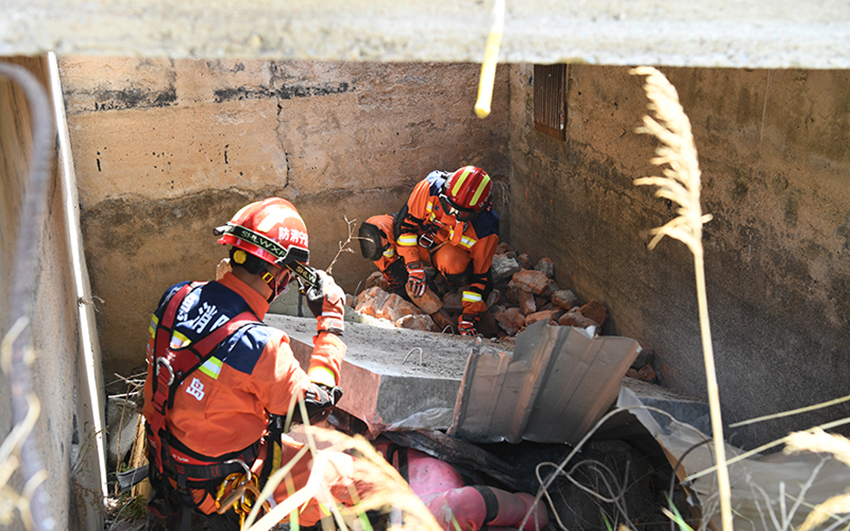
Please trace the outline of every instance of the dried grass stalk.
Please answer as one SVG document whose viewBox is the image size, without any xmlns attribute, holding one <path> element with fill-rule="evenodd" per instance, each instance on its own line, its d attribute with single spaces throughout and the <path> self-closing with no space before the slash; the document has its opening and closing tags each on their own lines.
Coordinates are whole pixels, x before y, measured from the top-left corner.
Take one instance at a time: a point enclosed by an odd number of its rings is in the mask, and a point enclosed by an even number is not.
<svg viewBox="0 0 850 531">
<path fill-rule="evenodd" d="M 650 161 L 655 165 L 664 166 L 663 177 L 655 176 L 640 178 L 634 181 L 634 185 L 650 185 L 658 187 L 655 195 L 669 200 L 678 205 L 677 217 L 663 226 L 652 230 L 654 236 L 649 245 L 650 250 L 665 236 L 682 241 L 694 255 L 698 305 L 711 420 L 717 463 L 717 476 L 723 531 L 732 531 L 733 526 L 730 499 L 730 488 L 723 433 L 723 429 L 715 367 L 708 316 L 702 242 L 702 224 L 710 220 L 711 216 L 702 214 L 700 203 L 701 181 L 696 149 L 693 139 L 690 123 L 679 102 L 675 87 L 655 68 L 644 66 L 632 69 L 631 74 L 646 76 L 645 91 L 650 101 L 648 108 L 655 117 L 644 116 L 643 125 L 636 132 L 654 135 L 661 143 L 656 149 L 657 156 Z"/>
<path fill-rule="evenodd" d="M 830 454 L 843 463 L 850 466 L 850 440 L 840 435 L 827 433 L 820 428 L 814 428 L 806 431 L 793 433 L 786 437 L 786 446 L 783 451 L 786 454 L 798 453 L 804 451 Z M 808 516 L 798 531 L 807 531 L 818 527 L 829 519 L 836 515 L 850 513 L 850 494 L 844 494 L 831 497 L 816 507 Z"/>
</svg>

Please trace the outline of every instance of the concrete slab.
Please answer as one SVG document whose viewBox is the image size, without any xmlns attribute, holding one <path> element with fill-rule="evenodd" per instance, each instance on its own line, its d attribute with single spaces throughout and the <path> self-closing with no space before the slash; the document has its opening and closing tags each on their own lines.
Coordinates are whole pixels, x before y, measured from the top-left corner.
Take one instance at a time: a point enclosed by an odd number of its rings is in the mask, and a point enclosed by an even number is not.
<svg viewBox="0 0 850 531">
<path fill-rule="evenodd" d="M 522 441 L 573 443 L 580 439 L 616 399 L 620 381 L 641 348 L 634 339 L 618 337 L 591 337 L 583 329 L 548 325 L 541 321 L 517 336 L 515 349 L 507 349 L 495 342 L 353 322 L 346 323 L 345 341 L 348 347 L 340 381 L 345 393 L 339 405 L 341 409 L 365 422 L 373 433 L 391 430 L 425 428 L 448 431 L 449 435 L 473 442 Z M 309 364 L 315 320 L 271 314 L 265 321 L 288 332 L 291 338 L 293 350 L 303 367 Z"/>
<path fill-rule="evenodd" d="M 481 62 L 493 14 L 493 3 L 443 0 L 428 2 L 394 2 L 387 0 L 311 0 L 237 3 L 221 0 L 172 4 L 154 0 L 92 3 L 76 0 L 13 0 L 4 3 L 6 16 L 0 19 L 0 55 L 41 53 L 50 49 L 62 54 L 115 55 L 158 57 L 226 57 L 399 62 L 412 61 Z M 850 38 L 850 8 L 846 2 L 811 0 L 776 0 L 769 2 L 619 0 L 564 2 L 553 0 L 528 0 L 505 3 L 500 62 L 580 62 L 594 64 L 785 68 L 848 68 L 850 58 L 845 50 Z"/>
<path fill-rule="evenodd" d="M 450 425 L 461 380 L 474 339 L 395 328 L 387 328 L 363 323 L 347 322 L 344 340 L 348 348 L 343 366 L 340 384 L 345 393 L 339 405 L 340 409 L 363 420 L 375 434 L 392 427 L 446 429 Z M 285 331 L 290 335 L 296 356 L 305 368 L 309 361 L 315 327 L 315 319 L 269 314 L 264 321 Z"/>
</svg>

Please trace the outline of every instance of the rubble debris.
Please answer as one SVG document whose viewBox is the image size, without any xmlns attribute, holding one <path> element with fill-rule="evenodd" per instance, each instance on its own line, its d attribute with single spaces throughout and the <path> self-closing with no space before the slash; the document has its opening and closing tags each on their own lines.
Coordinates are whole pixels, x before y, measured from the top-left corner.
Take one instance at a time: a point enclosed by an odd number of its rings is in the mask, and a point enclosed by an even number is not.
<svg viewBox="0 0 850 531">
<path fill-rule="evenodd" d="M 594 329 L 598 328 L 599 324 L 591 319 L 588 318 L 583 315 L 580 308 L 572 308 L 571 310 L 561 316 L 558 321 L 558 324 L 562 326 L 571 326 L 585 329 L 594 328 Z"/>
<path fill-rule="evenodd" d="M 550 278 L 554 278 L 554 263 L 549 257 L 545 257 L 540 259 L 534 267 L 534 271 L 539 271 L 544 273 Z"/>
<path fill-rule="evenodd" d="M 608 311 L 598 300 L 591 300 L 582 305 L 578 297 L 572 290 L 562 289 L 554 279 L 555 265 L 549 257 L 540 258 L 533 266 L 527 254 L 518 252 L 505 242 L 500 242 L 493 259 L 492 272 L 494 287 L 486 300 L 489 311 L 479 314 L 476 329 L 484 337 L 502 341 L 515 335 L 534 323 L 543 320 L 554 326 L 573 326 L 599 332 L 607 321 Z M 455 333 L 459 316 L 463 313 L 461 292 L 447 285 L 442 276 L 430 270 L 429 290 L 434 292 L 410 303 L 400 295 L 389 295 L 387 283 L 381 272 L 375 271 L 365 280 L 365 290 L 356 296 L 347 295 L 346 299 L 357 314 L 387 321 L 396 327 Z M 430 315 L 433 326 L 425 319 L 416 315 Z"/>
<path fill-rule="evenodd" d="M 570 290 L 558 290 L 552 293 L 551 300 L 553 304 L 565 310 L 569 310 L 578 304 L 578 297 Z"/>
</svg>

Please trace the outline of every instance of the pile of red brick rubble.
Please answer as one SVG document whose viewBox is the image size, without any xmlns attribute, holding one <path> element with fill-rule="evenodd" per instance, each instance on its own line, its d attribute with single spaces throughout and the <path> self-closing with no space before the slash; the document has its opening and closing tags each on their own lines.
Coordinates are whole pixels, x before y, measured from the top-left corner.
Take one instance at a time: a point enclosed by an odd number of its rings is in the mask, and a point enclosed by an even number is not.
<svg viewBox="0 0 850 531">
<path fill-rule="evenodd" d="M 551 259 L 543 258 L 533 265 L 526 254 L 519 253 L 503 242 L 498 247 L 494 257 L 492 271 L 495 287 L 488 299 L 489 311 L 481 315 L 476 327 L 483 336 L 500 340 L 511 337 L 537 321 L 548 320 L 552 325 L 573 326 L 583 328 L 595 327 L 596 332 L 603 326 L 607 317 L 607 310 L 596 299 L 579 306 L 579 300 L 571 290 L 561 289 L 554 280 L 554 265 Z M 462 307 L 460 293 L 440 282 L 441 277 L 435 277 L 435 293 L 441 297 L 442 308 L 439 313 L 427 314 L 400 296 L 386 291 L 386 284 L 380 272 L 375 272 L 367 279 L 366 288 L 355 298 L 350 296 L 349 302 L 359 314 L 392 322 L 395 326 L 420 330 L 454 332 Z"/>
</svg>

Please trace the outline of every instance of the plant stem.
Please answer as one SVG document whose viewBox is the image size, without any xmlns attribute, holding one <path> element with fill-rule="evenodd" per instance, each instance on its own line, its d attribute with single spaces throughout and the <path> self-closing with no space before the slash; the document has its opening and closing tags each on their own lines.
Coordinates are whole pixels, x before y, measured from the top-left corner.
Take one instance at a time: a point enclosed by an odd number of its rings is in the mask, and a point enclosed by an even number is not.
<svg viewBox="0 0 850 531">
<path fill-rule="evenodd" d="M 725 446 L 718 388 L 709 322 L 706 292 L 704 267 L 701 242 L 697 249 L 693 249 L 695 260 L 695 272 L 700 324 L 710 412 L 711 423 L 717 463 L 717 479 L 720 498 L 722 527 L 723 531 L 732 531 L 733 527 L 730 485 L 725 453 Z"/>
</svg>

